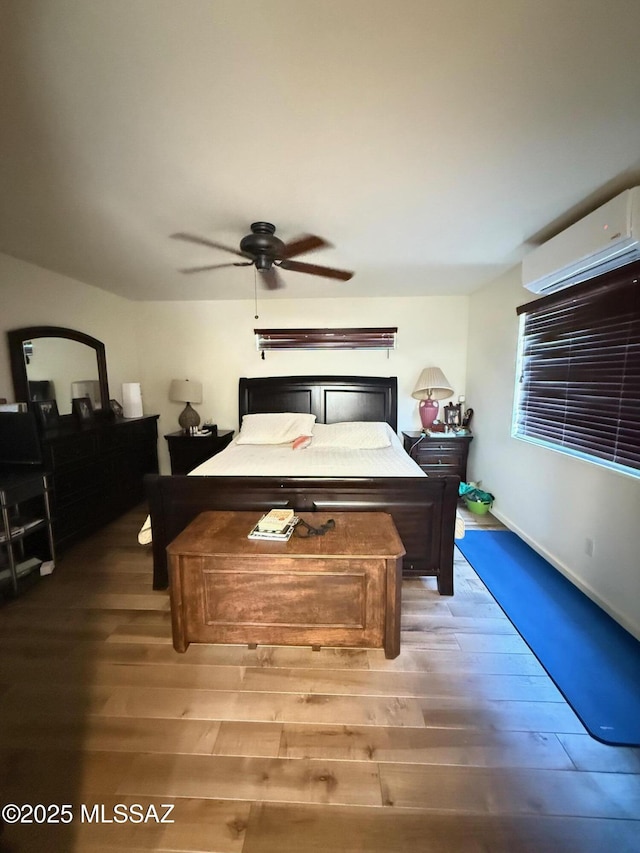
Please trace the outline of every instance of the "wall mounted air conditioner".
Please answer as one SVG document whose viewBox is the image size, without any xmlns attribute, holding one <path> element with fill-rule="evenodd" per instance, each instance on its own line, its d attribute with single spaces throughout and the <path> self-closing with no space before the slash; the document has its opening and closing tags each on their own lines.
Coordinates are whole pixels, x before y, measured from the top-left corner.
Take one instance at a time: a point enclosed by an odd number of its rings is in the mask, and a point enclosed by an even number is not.
<svg viewBox="0 0 640 853">
<path fill-rule="evenodd" d="M 523 286 L 535 293 L 544 295 L 573 285 L 640 259 L 640 186 L 625 191 L 534 250 L 524 257 L 522 264 L 522 274 Z"/>
</svg>

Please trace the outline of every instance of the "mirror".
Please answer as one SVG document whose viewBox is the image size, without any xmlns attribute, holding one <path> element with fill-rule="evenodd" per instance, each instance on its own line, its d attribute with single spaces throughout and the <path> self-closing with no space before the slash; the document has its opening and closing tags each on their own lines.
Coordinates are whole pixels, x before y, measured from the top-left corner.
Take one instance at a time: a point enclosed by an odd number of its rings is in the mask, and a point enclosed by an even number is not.
<svg viewBox="0 0 640 853">
<path fill-rule="evenodd" d="M 97 414 L 110 414 L 105 349 L 103 342 L 81 332 L 59 327 L 39 326 L 8 331 L 8 338 L 15 397 L 17 402 L 56 399 L 60 415 L 70 414 L 72 410 L 71 400 L 75 397 L 90 397 Z"/>
</svg>

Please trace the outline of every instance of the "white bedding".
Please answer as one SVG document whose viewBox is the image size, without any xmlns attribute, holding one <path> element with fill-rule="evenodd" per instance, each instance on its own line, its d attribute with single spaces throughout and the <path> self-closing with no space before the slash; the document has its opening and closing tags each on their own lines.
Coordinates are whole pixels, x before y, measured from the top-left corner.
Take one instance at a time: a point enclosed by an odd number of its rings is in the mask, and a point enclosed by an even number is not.
<svg viewBox="0 0 640 853">
<path fill-rule="evenodd" d="M 237 438 L 223 450 L 191 471 L 189 476 L 282 476 L 373 477 L 425 477 L 426 475 L 413 459 L 406 453 L 398 437 L 389 425 L 385 424 L 389 438 L 389 446 L 375 449 L 359 449 L 339 447 L 313 447 L 313 442 L 307 448 L 293 450 L 290 443 L 282 445 L 238 444 Z M 138 535 L 139 544 L 149 544 L 152 540 L 151 522 L 149 516 Z M 464 536 L 464 521 L 459 515 L 456 520 L 456 539 Z"/>
<path fill-rule="evenodd" d="M 235 439 L 221 452 L 207 460 L 189 473 L 195 476 L 286 476 L 373 477 L 422 477 L 426 476 L 414 460 L 409 457 L 395 432 L 386 424 L 390 446 L 373 449 L 334 447 L 314 447 L 312 442 L 310 446 L 303 449 L 293 450 L 290 443 L 277 445 L 249 444 L 238 444 Z"/>
</svg>

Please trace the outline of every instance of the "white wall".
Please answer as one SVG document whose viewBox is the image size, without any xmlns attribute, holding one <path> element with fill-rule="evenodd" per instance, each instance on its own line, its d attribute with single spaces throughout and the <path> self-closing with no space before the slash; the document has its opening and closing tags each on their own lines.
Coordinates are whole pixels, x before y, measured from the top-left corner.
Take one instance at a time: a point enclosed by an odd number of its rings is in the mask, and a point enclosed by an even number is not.
<svg viewBox="0 0 640 853">
<path fill-rule="evenodd" d="M 135 314 L 129 301 L 117 296 L 19 260 L 0 254 L 0 333 L 4 341 L 0 345 L 0 396 L 14 401 L 8 350 L 5 332 L 12 329 L 36 325 L 52 325 L 70 328 L 89 334 L 105 343 L 111 397 L 130 374 L 138 374 L 138 351 L 135 333 Z"/>
<path fill-rule="evenodd" d="M 640 638 L 640 480 L 606 470 L 596 465 L 510 437 L 515 380 L 515 364 L 518 328 L 516 307 L 535 298 L 521 287 L 519 268 L 470 296 L 467 383 L 467 397 L 475 412 L 473 421 L 474 439 L 471 445 L 469 479 L 481 479 L 484 488 L 495 495 L 494 513 L 593 598 L 636 636 Z M 587 537 L 594 542 L 594 556 L 587 556 L 584 545 Z"/>
<path fill-rule="evenodd" d="M 467 316 L 468 297 L 442 297 L 362 299 L 262 299 L 257 321 L 252 301 L 180 302 L 140 303 L 137 307 L 139 341 L 143 352 L 141 380 L 145 412 L 159 412 L 161 434 L 178 430 L 177 418 L 183 406 L 168 401 L 169 382 L 173 378 L 197 379 L 203 382 L 203 403 L 195 407 L 203 420 L 210 417 L 222 428 L 238 429 L 238 379 L 243 376 L 319 374 L 394 375 L 398 377 L 398 429 L 418 429 L 420 425 L 416 402 L 410 396 L 422 368 L 432 364 L 440 366 L 455 390 L 454 400 L 465 391 Z M 375 351 L 316 351 L 281 353 L 267 353 L 264 362 L 255 349 L 254 328 L 332 327 L 398 326 L 398 349 L 389 353 Z M 161 469 L 169 471 L 166 442 L 160 441 Z"/>
</svg>

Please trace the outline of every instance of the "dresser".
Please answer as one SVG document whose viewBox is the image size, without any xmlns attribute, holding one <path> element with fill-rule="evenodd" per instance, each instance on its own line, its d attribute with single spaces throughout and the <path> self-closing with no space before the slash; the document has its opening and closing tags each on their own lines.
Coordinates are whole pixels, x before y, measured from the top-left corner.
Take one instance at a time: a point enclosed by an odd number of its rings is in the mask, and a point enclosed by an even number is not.
<svg viewBox="0 0 640 853">
<path fill-rule="evenodd" d="M 28 412 L 37 428 L 31 444 L 25 445 L 27 434 L 13 433 L 9 441 L 0 442 L 0 460 L 8 464 L 36 461 L 48 475 L 55 547 L 59 552 L 145 500 L 143 476 L 158 473 L 157 428 L 158 414 L 124 419 L 114 414 L 123 408 L 109 393 L 105 344 L 87 333 L 65 327 L 30 326 L 7 331 L 15 400 L 28 404 Z M 76 403 L 50 398 L 56 388 L 69 390 Z M 46 381 L 40 372 L 46 368 Z"/>
<path fill-rule="evenodd" d="M 430 476 L 440 476 L 453 475 L 458 476 L 461 482 L 466 482 L 469 446 L 474 437 L 470 435 L 457 435 L 444 433 L 440 435 L 424 435 L 418 431 L 402 432 L 404 448 L 422 469 L 426 473 Z"/>
<path fill-rule="evenodd" d="M 145 500 L 143 478 L 146 473 L 158 473 L 157 438 L 157 415 L 138 418 L 98 421 L 90 425 L 64 427 L 46 432 L 42 437 L 43 465 L 50 474 L 54 539 L 57 550 L 62 550 Z"/>
</svg>

